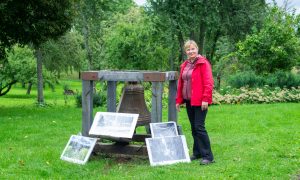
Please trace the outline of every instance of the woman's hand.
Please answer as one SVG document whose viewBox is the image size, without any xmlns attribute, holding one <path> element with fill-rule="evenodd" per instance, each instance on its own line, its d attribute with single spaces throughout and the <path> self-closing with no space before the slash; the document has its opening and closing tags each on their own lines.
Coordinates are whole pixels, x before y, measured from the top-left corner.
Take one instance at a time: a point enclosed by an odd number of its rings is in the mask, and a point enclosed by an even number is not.
<svg viewBox="0 0 300 180">
<path fill-rule="evenodd" d="M 176 104 L 176 109 L 179 113 L 180 111 L 180 104 Z"/>
<path fill-rule="evenodd" d="M 208 102 L 202 102 L 201 108 L 202 110 L 203 111 L 208 109 Z"/>
</svg>

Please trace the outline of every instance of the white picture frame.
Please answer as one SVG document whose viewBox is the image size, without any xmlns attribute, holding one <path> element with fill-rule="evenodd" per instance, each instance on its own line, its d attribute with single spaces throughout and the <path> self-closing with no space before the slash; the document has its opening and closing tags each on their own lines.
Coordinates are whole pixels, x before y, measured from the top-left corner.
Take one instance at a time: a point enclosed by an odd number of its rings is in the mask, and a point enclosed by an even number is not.
<svg viewBox="0 0 300 180">
<path fill-rule="evenodd" d="M 74 163 L 81 164 L 85 164 L 88 160 L 95 145 L 97 141 L 97 138 L 86 137 L 84 136 L 72 135 L 69 140 L 62 153 L 60 158 L 63 160 Z"/>
<path fill-rule="evenodd" d="M 132 138 L 137 122 L 139 114 L 124 113 L 108 112 L 97 112 L 89 132 L 90 135 L 94 135 L 102 137 L 107 137 L 126 138 Z"/>
<path fill-rule="evenodd" d="M 163 137 L 174 136 L 178 136 L 178 132 L 176 122 L 171 121 L 169 122 L 151 123 L 150 122 L 151 136 L 152 138 Z"/>
<path fill-rule="evenodd" d="M 184 163 L 188 163 L 190 162 L 190 158 L 187 145 L 185 136 L 184 135 L 181 135 L 177 136 L 164 137 L 156 138 L 146 138 L 146 142 L 149 160 L 151 166 L 167 165 L 181 162 Z"/>
</svg>

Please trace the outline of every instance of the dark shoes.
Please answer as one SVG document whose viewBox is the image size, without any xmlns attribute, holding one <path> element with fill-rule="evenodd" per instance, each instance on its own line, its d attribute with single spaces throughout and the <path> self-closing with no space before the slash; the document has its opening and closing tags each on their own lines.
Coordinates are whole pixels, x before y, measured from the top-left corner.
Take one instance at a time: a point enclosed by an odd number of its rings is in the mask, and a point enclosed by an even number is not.
<svg viewBox="0 0 300 180">
<path fill-rule="evenodd" d="M 202 158 L 200 156 L 191 155 L 190 160 L 192 161 Z"/>
<path fill-rule="evenodd" d="M 214 160 L 210 160 L 204 159 L 200 161 L 200 165 L 206 165 L 216 162 Z"/>
<path fill-rule="evenodd" d="M 216 162 L 213 160 L 202 159 L 201 161 L 200 159 L 200 165 L 206 165 Z M 191 155 L 190 160 L 192 161 L 202 158 L 199 156 Z"/>
</svg>

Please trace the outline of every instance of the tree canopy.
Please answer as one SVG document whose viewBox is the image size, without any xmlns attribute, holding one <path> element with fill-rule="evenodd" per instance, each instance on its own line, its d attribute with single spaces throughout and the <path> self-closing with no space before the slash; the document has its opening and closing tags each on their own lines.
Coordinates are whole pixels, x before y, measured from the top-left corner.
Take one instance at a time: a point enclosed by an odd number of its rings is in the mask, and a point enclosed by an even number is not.
<svg viewBox="0 0 300 180">
<path fill-rule="evenodd" d="M 268 14 L 263 25 L 262 29 L 251 34 L 243 41 L 238 43 L 237 46 L 238 48 L 236 54 L 242 63 L 248 64 L 247 65 L 258 74 L 264 74 L 273 73 L 279 70 L 289 70 L 299 62 L 300 62 L 300 40 L 297 36 L 297 28 L 296 28 L 299 23 L 299 19 L 292 15 L 291 15 L 276 7 L 273 7 Z"/>
<path fill-rule="evenodd" d="M 18 0 L 3 0 L 0 5 L 0 47 L 2 57 L 4 57 L 5 48 L 10 48 L 13 44 L 18 43 L 22 45 L 32 44 L 35 49 L 37 61 L 38 94 L 38 103 L 44 103 L 43 90 L 42 61 L 42 57 L 39 45 L 49 39 L 55 39 L 62 35 L 71 27 L 73 16 L 72 17 L 71 1 L 67 0 L 30 0 L 26 1 Z"/>
<path fill-rule="evenodd" d="M 19 0 L 2 0 L 0 4 L 0 45 L 3 53 L 4 47 L 9 47 L 15 43 L 26 44 L 31 43 L 35 45 L 38 45 L 44 42 L 50 38 L 54 38 L 58 37 L 64 33 L 71 27 L 72 18 L 71 3 L 69 0 L 38 0 L 25 0 L 27 1 Z"/>
<path fill-rule="evenodd" d="M 161 27 L 171 29 L 171 36 L 174 36 L 181 50 L 180 60 L 184 59 L 183 44 L 186 39 L 193 39 L 199 44 L 199 51 L 213 61 L 213 57 L 216 50 L 217 41 L 223 36 L 228 36 L 232 42 L 236 42 L 244 37 L 248 33 L 250 32 L 253 26 L 259 26 L 259 25 L 263 18 L 263 13 L 265 10 L 265 1 L 259 0 L 244 0 L 240 1 L 228 0 L 223 1 L 217 0 L 208 1 L 200 0 L 189 1 L 173 0 L 160 1 L 150 0 L 150 5 L 149 10 L 158 15 L 160 19 L 163 19 L 165 24 L 169 25 Z"/>
</svg>

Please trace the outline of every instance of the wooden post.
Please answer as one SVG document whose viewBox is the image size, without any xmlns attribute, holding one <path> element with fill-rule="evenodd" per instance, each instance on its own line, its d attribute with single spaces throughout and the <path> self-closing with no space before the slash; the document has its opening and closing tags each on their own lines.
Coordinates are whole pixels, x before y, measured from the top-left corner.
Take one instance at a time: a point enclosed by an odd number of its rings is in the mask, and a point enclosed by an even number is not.
<svg viewBox="0 0 300 180">
<path fill-rule="evenodd" d="M 177 123 L 177 117 L 176 102 L 177 86 L 177 80 L 172 80 L 170 81 L 169 82 L 169 88 L 168 105 L 168 121 L 173 121 Z"/>
<path fill-rule="evenodd" d="M 151 118 L 151 122 L 153 123 L 158 122 L 162 122 L 162 100 L 163 86 L 163 82 L 152 82 L 152 105 Z"/>
<path fill-rule="evenodd" d="M 93 81 L 87 80 L 82 80 L 82 135 L 85 136 L 89 136 L 89 131 L 93 121 Z"/>
<path fill-rule="evenodd" d="M 107 84 L 108 82 L 107 95 L 107 112 L 116 112 L 116 81 L 108 81 Z"/>
</svg>

